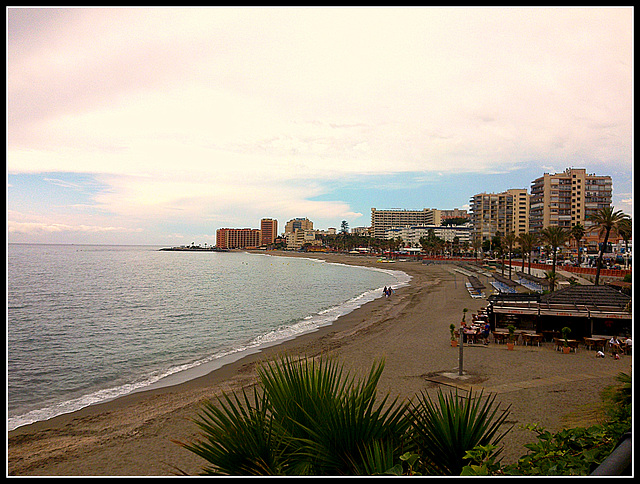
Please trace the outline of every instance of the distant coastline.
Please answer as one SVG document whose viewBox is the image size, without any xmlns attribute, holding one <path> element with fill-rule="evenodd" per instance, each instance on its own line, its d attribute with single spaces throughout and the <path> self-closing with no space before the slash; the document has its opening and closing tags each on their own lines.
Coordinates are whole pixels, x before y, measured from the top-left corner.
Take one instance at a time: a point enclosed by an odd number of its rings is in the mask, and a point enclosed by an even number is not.
<svg viewBox="0 0 640 484">
<path fill-rule="evenodd" d="M 229 252 L 229 249 L 224 249 L 213 246 L 206 247 L 196 246 L 180 246 L 176 247 L 167 247 L 159 249 L 161 251 L 198 251 L 203 252 L 201 251 L 210 252 Z"/>
</svg>

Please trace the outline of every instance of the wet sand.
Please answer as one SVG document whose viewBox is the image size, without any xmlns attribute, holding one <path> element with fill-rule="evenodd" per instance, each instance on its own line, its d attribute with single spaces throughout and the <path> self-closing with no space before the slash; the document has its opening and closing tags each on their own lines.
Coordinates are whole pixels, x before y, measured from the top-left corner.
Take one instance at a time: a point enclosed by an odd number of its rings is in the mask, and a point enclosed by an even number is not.
<svg viewBox="0 0 640 484">
<path fill-rule="evenodd" d="M 460 322 L 464 308 L 468 308 L 467 319 L 487 302 L 482 299 L 471 299 L 465 287 L 466 278 L 451 264 L 425 265 L 417 262 L 377 263 L 375 258 L 340 255 L 312 254 L 328 261 L 401 270 L 412 276 L 410 285 L 400 289 L 389 299 L 381 298 L 371 302 L 317 331 L 266 349 L 223 367 L 204 376 L 172 386 L 131 394 L 106 403 L 90 406 L 76 412 L 22 427 L 8 433 L 8 474 L 20 476 L 39 475 L 75 476 L 82 475 L 107 476 L 197 474 L 205 463 L 202 459 L 176 444 L 197 439 L 198 430 L 192 421 L 204 400 L 224 392 L 234 391 L 254 384 L 256 363 L 282 354 L 314 356 L 325 354 L 335 358 L 354 374 L 366 374 L 374 361 L 384 358 L 385 366 L 379 386 L 379 392 L 409 398 L 423 390 L 432 394 L 439 388 L 461 388 L 494 393 L 502 409 L 510 406 L 509 423 L 515 425 L 504 440 L 503 460 L 509 464 L 528 451 L 522 445 L 536 440 L 533 433 L 519 426 L 538 422 L 550 431 L 569 426 L 598 423 L 601 390 L 615 382 L 614 378 L 621 371 L 630 372 L 632 357 L 596 359 L 593 352 L 582 348 L 568 355 L 554 351 L 552 343 L 535 346 L 519 346 L 509 352 L 504 345 L 469 345 L 464 348 L 463 378 L 458 377 L 459 349 L 450 347 L 448 325 Z"/>
</svg>

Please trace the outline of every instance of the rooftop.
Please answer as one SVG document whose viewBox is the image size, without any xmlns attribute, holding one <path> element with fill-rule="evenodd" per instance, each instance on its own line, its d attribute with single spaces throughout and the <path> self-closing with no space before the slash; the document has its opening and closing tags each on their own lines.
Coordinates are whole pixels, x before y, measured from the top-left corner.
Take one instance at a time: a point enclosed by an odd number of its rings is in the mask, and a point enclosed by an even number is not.
<svg viewBox="0 0 640 484">
<path fill-rule="evenodd" d="M 541 296 L 540 302 L 550 304 L 573 305 L 603 307 L 615 307 L 623 310 L 628 304 L 631 298 L 610 286 L 604 285 L 573 285 Z"/>
</svg>

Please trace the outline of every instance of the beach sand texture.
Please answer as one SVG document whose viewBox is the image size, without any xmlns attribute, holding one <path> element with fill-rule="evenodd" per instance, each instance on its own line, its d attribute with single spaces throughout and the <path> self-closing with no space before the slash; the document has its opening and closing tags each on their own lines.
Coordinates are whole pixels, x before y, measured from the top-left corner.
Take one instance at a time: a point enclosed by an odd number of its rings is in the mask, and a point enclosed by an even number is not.
<svg viewBox="0 0 640 484">
<path fill-rule="evenodd" d="M 631 372 L 632 357 L 598 359 L 583 347 L 568 355 L 554 351 L 551 342 L 540 346 L 517 346 L 513 352 L 498 344 L 464 346 L 463 378 L 458 376 L 458 348 L 450 347 L 449 324 L 459 325 L 464 308 L 468 308 L 467 318 L 488 303 L 482 299 L 471 299 L 465 287 L 466 277 L 454 271 L 454 264 L 424 265 L 418 262 L 399 262 L 390 265 L 378 263 L 375 258 L 314 253 L 312 257 L 348 264 L 390 268 L 404 271 L 412 276 L 411 285 L 398 289 L 390 299 L 380 298 L 339 319 L 331 325 L 247 357 L 200 378 L 169 387 L 136 393 L 105 403 L 91 406 L 76 412 L 22 427 L 8 433 L 8 474 L 20 476 L 37 475 L 173 475 L 180 472 L 196 475 L 205 463 L 201 458 L 177 445 L 174 441 L 188 442 L 198 438 L 198 430 L 192 421 L 204 400 L 224 391 L 233 391 L 255 383 L 255 363 L 284 354 L 314 356 L 324 354 L 335 358 L 353 373 L 364 376 L 376 360 L 384 357 L 385 367 L 379 386 L 380 392 L 407 398 L 425 390 L 433 396 L 438 388 L 458 388 L 495 393 L 501 408 L 511 405 L 508 423 L 515 425 L 504 440 L 503 462 L 511 463 L 528 451 L 523 445 L 536 440 L 534 433 L 519 426 L 536 422 L 550 430 L 558 430 L 563 426 L 590 425 L 598 422 L 601 390 L 615 382 L 618 372 Z"/>
</svg>

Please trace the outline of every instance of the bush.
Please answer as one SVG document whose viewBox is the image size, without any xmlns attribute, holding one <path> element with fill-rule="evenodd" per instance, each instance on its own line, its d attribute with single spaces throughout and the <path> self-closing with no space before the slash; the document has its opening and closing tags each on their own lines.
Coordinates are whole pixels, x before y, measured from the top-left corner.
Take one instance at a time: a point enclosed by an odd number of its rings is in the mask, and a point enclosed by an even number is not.
<svg viewBox="0 0 640 484">
<path fill-rule="evenodd" d="M 631 428 L 631 376 L 621 372 L 616 379 L 621 385 L 608 388 L 602 395 L 609 417 L 607 422 L 587 428 L 580 427 L 562 430 L 552 433 L 537 425 L 529 425 L 524 427 L 535 432 L 538 438 L 537 442 L 525 445 L 529 452 L 512 465 L 503 466 L 495 462 L 490 447 L 477 446 L 466 454 L 470 462 L 462 471 L 462 475 L 533 475 L 542 476 L 565 475 L 589 475 L 610 455 L 621 436 Z"/>
</svg>

